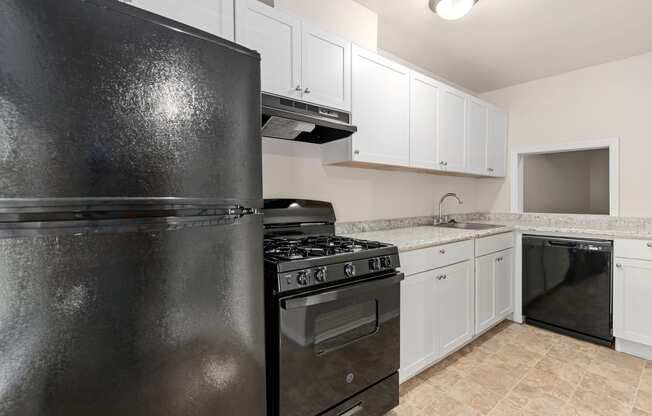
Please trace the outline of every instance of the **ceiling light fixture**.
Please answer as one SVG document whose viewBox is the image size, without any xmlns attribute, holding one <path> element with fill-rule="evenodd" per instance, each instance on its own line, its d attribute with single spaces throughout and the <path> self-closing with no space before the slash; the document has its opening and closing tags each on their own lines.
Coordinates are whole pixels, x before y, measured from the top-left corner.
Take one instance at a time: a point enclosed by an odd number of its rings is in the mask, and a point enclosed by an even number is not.
<svg viewBox="0 0 652 416">
<path fill-rule="evenodd" d="M 442 18 L 446 20 L 457 20 L 467 15 L 478 0 L 430 0 L 429 5 L 430 9 Z"/>
</svg>

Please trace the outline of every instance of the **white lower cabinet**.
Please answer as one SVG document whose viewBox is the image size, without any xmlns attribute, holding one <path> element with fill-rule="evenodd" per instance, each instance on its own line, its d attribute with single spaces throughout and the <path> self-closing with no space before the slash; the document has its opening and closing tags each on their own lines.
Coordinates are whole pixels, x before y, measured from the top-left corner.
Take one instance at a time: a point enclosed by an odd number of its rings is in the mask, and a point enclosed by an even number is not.
<svg viewBox="0 0 652 416">
<path fill-rule="evenodd" d="M 514 310 L 513 296 L 514 274 L 513 233 L 507 233 L 474 240 L 470 240 L 401 253 L 401 267 L 406 276 L 401 285 L 401 335 L 400 382 L 404 382 L 462 347 L 483 332 L 507 318 Z"/>
<path fill-rule="evenodd" d="M 614 288 L 613 311 L 614 319 L 613 328 L 615 337 L 652 347 L 652 261 L 616 258 L 616 267 L 614 275 Z"/>
<path fill-rule="evenodd" d="M 400 356 L 401 379 L 406 379 L 416 374 L 436 360 L 439 356 L 439 348 L 435 338 L 435 312 L 433 299 L 436 271 L 427 271 L 405 278 L 401 285 L 401 336 Z"/>
<path fill-rule="evenodd" d="M 494 326 L 513 312 L 513 249 L 509 249 L 477 258 L 475 262 L 475 333 L 479 334 Z"/>
<path fill-rule="evenodd" d="M 436 332 L 435 336 L 438 340 L 439 348 L 442 356 L 454 351 L 473 338 L 474 333 L 473 322 L 474 299 L 473 266 L 471 260 L 462 263 L 439 269 L 436 277 L 435 288 L 435 324 Z"/>
</svg>

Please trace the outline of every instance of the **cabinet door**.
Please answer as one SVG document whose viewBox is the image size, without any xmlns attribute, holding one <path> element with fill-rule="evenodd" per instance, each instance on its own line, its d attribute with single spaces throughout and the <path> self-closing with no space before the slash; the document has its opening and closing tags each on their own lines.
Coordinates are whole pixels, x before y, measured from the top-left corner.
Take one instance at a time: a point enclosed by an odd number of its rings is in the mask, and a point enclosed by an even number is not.
<svg viewBox="0 0 652 416">
<path fill-rule="evenodd" d="M 425 169 L 439 169 L 440 165 L 437 156 L 438 114 L 439 97 L 441 89 L 441 84 L 436 81 L 415 72 L 411 72 L 410 81 L 411 98 L 410 111 L 410 166 Z"/>
<path fill-rule="evenodd" d="M 488 138 L 488 106 L 484 103 L 478 100 L 471 98 L 469 101 L 468 124 L 468 135 L 466 155 L 467 161 L 466 170 L 470 173 L 475 173 L 485 175 L 487 174 L 486 159 L 486 150 Z"/>
<path fill-rule="evenodd" d="M 436 332 L 439 342 L 441 355 L 446 355 L 472 339 L 474 332 L 473 324 L 474 298 L 474 288 L 473 267 L 471 261 L 468 261 L 436 270 L 435 293 L 436 323 Z"/>
<path fill-rule="evenodd" d="M 475 333 L 480 333 L 492 327 L 497 322 L 496 309 L 496 270 L 497 256 L 493 255 L 486 255 L 475 260 Z"/>
<path fill-rule="evenodd" d="M 300 47 L 301 25 L 300 20 L 291 15 L 266 5 L 256 0 L 236 0 L 236 42 L 259 52 L 261 56 L 261 89 L 266 92 L 297 99 L 302 99 L 302 87 L 300 79 Z"/>
<path fill-rule="evenodd" d="M 513 289 L 514 261 L 513 248 L 505 251 L 495 254 L 494 269 L 495 293 L 495 308 L 497 321 L 501 321 L 513 312 Z"/>
<path fill-rule="evenodd" d="M 491 176 L 502 177 L 506 177 L 506 160 L 507 148 L 508 126 L 508 117 L 507 113 L 501 110 L 489 108 L 489 128 L 487 144 L 487 165 L 488 172 Z"/>
<path fill-rule="evenodd" d="M 358 128 L 358 132 L 354 134 L 352 139 L 353 161 L 403 166 L 409 166 L 409 133 L 410 77 L 408 69 L 396 63 L 353 45 L 352 50 L 352 121 Z"/>
<path fill-rule="evenodd" d="M 440 162 L 446 170 L 459 171 L 463 171 L 465 167 L 466 132 L 467 128 L 466 121 L 468 96 L 466 94 L 445 85 L 442 89 L 439 110 L 439 124 L 438 153 Z"/>
<path fill-rule="evenodd" d="M 406 277 L 401 283 L 401 323 L 400 374 L 401 382 L 411 377 L 433 362 L 438 356 L 437 350 L 438 346 L 435 341 L 434 302 L 434 272 L 430 271 Z"/>
<path fill-rule="evenodd" d="M 172 0 L 122 0 L 125 2 L 157 14 L 197 28 L 232 41 L 234 40 L 234 0 L 196 0 L 180 5 L 178 1 Z"/>
<path fill-rule="evenodd" d="M 301 56 L 301 75 L 303 91 L 303 99 L 321 105 L 349 111 L 351 104 L 351 43 L 304 23 L 302 27 Z"/>
<path fill-rule="evenodd" d="M 614 276 L 614 308 L 613 312 L 614 324 L 614 335 L 619 338 L 652 346 L 652 262 L 616 258 L 616 266 Z"/>
</svg>

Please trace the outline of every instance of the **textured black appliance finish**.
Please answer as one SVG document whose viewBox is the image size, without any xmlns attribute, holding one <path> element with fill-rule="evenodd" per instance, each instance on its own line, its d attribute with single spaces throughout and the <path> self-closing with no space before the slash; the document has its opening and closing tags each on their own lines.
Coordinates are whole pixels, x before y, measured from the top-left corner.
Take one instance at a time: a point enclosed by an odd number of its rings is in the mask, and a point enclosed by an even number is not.
<svg viewBox="0 0 652 416">
<path fill-rule="evenodd" d="M 207 217 L 134 221 L 116 220 L 109 224 L 64 222 L 43 228 L 29 223 L 3 225 L 0 229 L 0 301 L 3 311 L 0 321 L 0 368 L 4 374 L 0 396 L 0 415 L 105 415 L 265 415 L 263 289 L 261 280 L 251 278 L 262 275 L 262 263 L 251 258 L 261 258 L 262 217 L 257 215 L 241 218 Z"/>
<path fill-rule="evenodd" d="M 148 416 L 266 415 L 262 217 L 255 209 L 262 206 L 259 56 L 217 37 L 111 0 L 3 0 L 0 7 L 0 271 L 0 415 L 40 416 L 115 415 Z"/>
<path fill-rule="evenodd" d="M 0 198 L 119 198 L 164 197 L 246 201 L 248 206 L 258 202 L 261 191 L 261 144 L 250 137 L 260 137 L 261 105 L 259 55 L 206 33 L 117 2 L 108 0 L 3 0 L 0 6 Z"/>
<path fill-rule="evenodd" d="M 568 335 L 605 345 L 612 345 L 614 339 L 612 335 L 612 242 L 601 240 L 579 240 L 563 238 L 539 236 L 523 236 L 523 279 L 524 283 L 523 310 L 527 322 L 539 326 Z"/>
<path fill-rule="evenodd" d="M 335 216 L 332 204 L 320 201 L 284 199 L 277 199 L 264 202 L 265 242 L 265 294 L 267 307 L 268 375 L 268 402 L 271 416 L 312 416 L 333 415 L 382 416 L 398 404 L 398 374 L 400 351 L 400 282 L 404 276 L 396 270 L 400 265 L 397 247 L 382 243 L 349 239 L 334 235 Z"/>
</svg>

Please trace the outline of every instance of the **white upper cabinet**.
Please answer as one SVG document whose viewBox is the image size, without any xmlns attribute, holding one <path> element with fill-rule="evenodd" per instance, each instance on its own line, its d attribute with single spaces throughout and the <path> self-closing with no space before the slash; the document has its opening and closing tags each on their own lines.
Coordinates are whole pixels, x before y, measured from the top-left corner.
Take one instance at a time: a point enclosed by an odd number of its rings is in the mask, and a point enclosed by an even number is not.
<svg viewBox="0 0 652 416">
<path fill-rule="evenodd" d="M 279 9 L 268 6 L 256 0 L 237 0 L 235 12 L 236 24 L 236 42 L 261 53 L 261 89 L 268 93 L 306 101 L 320 105 L 348 111 L 351 105 L 351 43 L 319 29 Z"/>
<path fill-rule="evenodd" d="M 409 166 L 410 104 L 410 70 L 394 62 L 353 45 L 352 50 L 352 121 L 358 128 L 358 132 L 352 136 L 352 161 L 403 166 Z"/>
<path fill-rule="evenodd" d="M 156 14 L 175 20 L 229 40 L 233 41 L 234 37 L 234 0 L 197 0 L 186 2 L 181 6 L 178 1 L 172 0 L 122 0 L 123 2 L 128 3 Z"/>
<path fill-rule="evenodd" d="M 468 122 L 468 131 L 466 157 L 467 158 L 466 169 L 469 173 L 474 173 L 483 175 L 487 174 L 486 167 L 486 153 L 488 137 L 488 106 L 483 102 L 472 97 L 469 101 Z"/>
<path fill-rule="evenodd" d="M 490 107 L 488 114 L 488 130 L 486 174 L 490 176 L 501 177 L 506 177 L 506 172 L 507 140 L 508 136 L 508 114 L 504 111 Z"/>
<path fill-rule="evenodd" d="M 351 106 L 351 43 L 304 23 L 302 27 L 302 37 L 301 74 L 303 93 L 303 99 L 322 105 L 339 109 L 349 110 Z"/>
<path fill-rule="evenodd" d="M 459 171 L 464 171 L 466 163 L 465 153 L 466 149 L 467 111 L 468 96 L 464 93 L 444 85 L 440 96 L 439 119 L 438 156 L 440 160 L 439 162 L 444 170 Z"/>
<path fill-rule="evenodd" d="M 410 110 L 410 167 L 426 169 L 440 169 L 439 161 L 437 157 L 437 150 L 439 102 L 439 98 L 441 90 L 441 84 L 438 82 L 413 71 L 412 70 L 410 78 L 411 101 Z"/>
<path fill-rule="evenodd" d="M 235 14 L 236 18 L 236 41 L 244 46 L 259 52 L 261 56 L 261 87 L 263 91 L 296 99 L 302 99 L 302 88 L 300 78 L 300 65 L 301 53 L 300 49 L 301 21 L 293 16 L 266 5 L 256 0 L 236 0 Z"/>
</svg>

